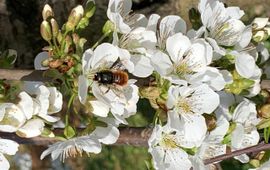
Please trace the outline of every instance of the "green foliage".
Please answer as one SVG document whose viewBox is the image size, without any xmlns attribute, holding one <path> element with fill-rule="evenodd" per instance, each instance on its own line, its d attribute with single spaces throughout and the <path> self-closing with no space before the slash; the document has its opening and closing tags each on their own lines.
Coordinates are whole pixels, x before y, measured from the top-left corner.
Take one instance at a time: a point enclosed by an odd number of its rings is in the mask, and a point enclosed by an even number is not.
<svg viewBox="0 0 270 170">
<path fill-rule="evenodd" d="M 16 60 L 17 58 L 17 52 L 15 50 L 9 49 L 7 50 L 6 50 L 2 52 L 0 50 L 0 68 L 13 68 Z"/>
</svg>

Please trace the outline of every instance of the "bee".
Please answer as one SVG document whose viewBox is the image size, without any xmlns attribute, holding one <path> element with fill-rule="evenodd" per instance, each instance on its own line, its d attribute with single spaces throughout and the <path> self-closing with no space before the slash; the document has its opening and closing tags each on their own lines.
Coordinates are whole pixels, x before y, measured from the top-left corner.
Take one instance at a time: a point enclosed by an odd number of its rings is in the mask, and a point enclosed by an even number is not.
<svg viewBox="0 0 270 170">
<path fill-rule="evenodd" d="M 98 82 L 99 84 L 106 85 L 114 85 L 125 86 L 128 82 L 129 77 L 127 73 L 125 71 L 119 70 L 105 70 L 95 73 L 93 80 Z"/>
</svg>

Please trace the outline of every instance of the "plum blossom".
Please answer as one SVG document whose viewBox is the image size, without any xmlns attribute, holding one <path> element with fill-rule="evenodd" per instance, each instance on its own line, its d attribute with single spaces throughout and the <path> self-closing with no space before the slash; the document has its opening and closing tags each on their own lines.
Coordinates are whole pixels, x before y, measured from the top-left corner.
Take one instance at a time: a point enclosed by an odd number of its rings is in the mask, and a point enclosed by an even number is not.
<svg viewBox="0 0 270 170">
<path fill-rule="evenodd" d="M 100 45 L 93 51 L 90 49 L 85 52 L 83 56 L 82 66 L 83 74 L 79 78 L 79 98 L 82 104 L 89 102 L 93 108 L 92 111 L 96 116 L 107 117 L 110 110 L 117 119 L 122 121 L 122 123 L 126 123 L 125 118 L 135 113 L 137 108 L 136 104 L 139 98 L 138 93 L 138 87 L 134 83 L 135 81 L 131 79 L 128 80 L 127 85 L 121 86 L 116 84 L 106 85 L 102 84 L 97 81 L 93 81 L 94 75 L 98 72 L 106 70 L 113 70 L 113 66 L 116 62 L 120 61 L 121 67 L 125 67 L 129 71 L 133 70 L 134 66 L 129 60 L 130 55 L 123 55 L 119 49 L 113 45 L 108 43 L 104 43 Z M 96 99 L 91 99 L 87 100 L 88 88 L 91 87 L 91 91 Z M 129 54 L 128 52 L 124 54 Z"/>
<path fill-rule="evenodd" d="M 169 53 L 167 54 L 161 51 L 156 52 L 152 58 L 152 63 L 155 69 L 160 75 L 169 80 L 173 83 L 186 85 L 192 77 L 196 77 L 196 73 L 203 72 L 205 71 L 207 67 L 212 61 L 212 54 L 213 52 L 211 46 L 207 42 L 202 39 L 197 39 L 192 42 L 189 38 L 185 36 L 181 33 L 177 33 L 167 39 L 166 46 L 166 51 Z"/>
<path fill-rule="evenodd" d="M 252 102 L 246 99 L 243 101 L 235 108 L 232 119 L 236 126 L 233 132 L 232 131 L 231 143 L 232 151 L 237 150 L 255 145 L 259 142 L 260 137 L 256 127 L 260 120 L 257 116 L 256 105 Z M 249 161 L 249 157 L 245 154 L 242 154 L 242 155 L 234 157 L 243 163 L 247 163 Z"/>
<path fill-rule="evenodd" d="M 180 141 L 182 140 L 182 137 L 178 135 L 178 132 L 166 125 L 162 127 L 160 125 L 156 125 L 154 129 L 153 130 L 152 134 L 148 141 L 149 148 L 148 151 L 152 154 L 155 169 L 160 170 L 172 170 L 176 169 L 189 170 L 191 167 L 191 163 L 189 159 L 188 155 L 181 147 Z"/>
<path fill-rule="evenodd" d="M 0 166 L 2 170 L 8 170 L 10 167 L 10 165 L 8 161 L 5 157 L 4 154 L 11 155 L 15 155 L 15 154 L 18 150 L 19 145 L 15 142 L 11 140 L 7 139 L 4 139 L 0 138 Z"/>
</svg>

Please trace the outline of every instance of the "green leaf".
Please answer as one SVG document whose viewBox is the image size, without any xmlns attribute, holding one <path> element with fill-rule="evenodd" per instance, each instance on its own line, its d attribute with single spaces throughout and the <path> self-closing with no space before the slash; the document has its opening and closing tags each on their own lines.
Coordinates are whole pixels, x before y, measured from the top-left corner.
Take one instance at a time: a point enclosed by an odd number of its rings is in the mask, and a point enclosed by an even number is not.
<svg viewBox="0 0 270 170">
<path fill-rule="evenodd" d="M 69 139 L 75 136 L 75 134 L 76 134 L 74 130 L 71 126 L 67 125 L 69 126 L 66 126 L 64 130 L 64 134 L 67 139 Z"/>
</svg>

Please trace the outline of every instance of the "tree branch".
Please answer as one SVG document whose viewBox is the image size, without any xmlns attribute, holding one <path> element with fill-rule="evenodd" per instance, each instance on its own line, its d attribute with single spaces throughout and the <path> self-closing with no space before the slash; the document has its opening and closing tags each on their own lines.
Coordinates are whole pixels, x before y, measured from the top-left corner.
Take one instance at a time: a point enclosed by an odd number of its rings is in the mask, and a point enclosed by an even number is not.
<svg viewBox="0 0 270 170">
<path fill-rule="evenodd" d="M 0 79 L 13 80 L 32 81 L 48 81 L 51 79 L 45 78 L 43 76 L 43 71 L 32 70 L 6 69 L 0 69 Z M 148 85 L 151 80 L 151 78 L 149 77 L 147 78 L 135 78 L 138 80 L 136 84 L 139 85 L 143 86 L 144 85 Z M 262 80 L 261 84 L 261 88 L 264 89 L 269 90 L 270 92 L 270 80 Z"/>
<path fill-rule="evenodd" d="M 152 130 L 151 128 L 137 127 L 123 127 L 121 128 L 120 129 L 120 136 L 117 141 L 114 145 L 129 145 L 141 147 L 146 147 L 148 146 L 147 142 L 150 136 L 151 136 Z M 205 165 L 211 164 L 237 156 L 244 154 L 258 152 L 270 149 L 270 144 L 261 143 L 259 144 L 254 146 L 231 152 L 212 158 L 204 160 Z M 24 138 L 19 137 L 15 134 L 14 133 L 10 133 L 0 132 L 0 137 L 2 138 L 14 140 L 20 144 L 36 145 L 41 146 L 45 146 L 50 145 L 58 141 L 57 139 L 44 137 Z M 54 132 L 56 134 L 63 134 L 63 129 L 55 129 Z"/>
</svg>

